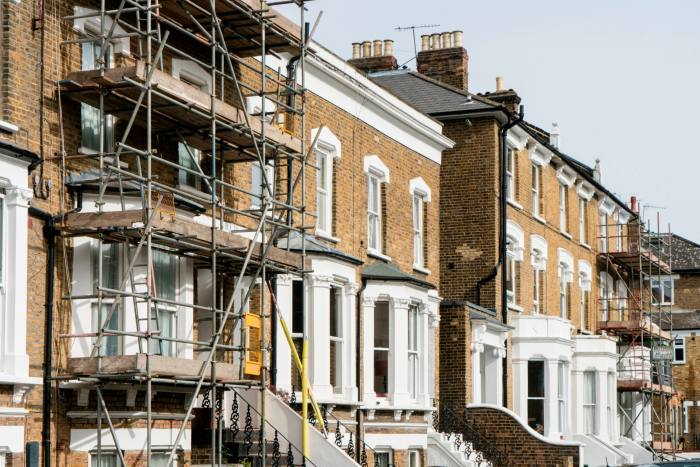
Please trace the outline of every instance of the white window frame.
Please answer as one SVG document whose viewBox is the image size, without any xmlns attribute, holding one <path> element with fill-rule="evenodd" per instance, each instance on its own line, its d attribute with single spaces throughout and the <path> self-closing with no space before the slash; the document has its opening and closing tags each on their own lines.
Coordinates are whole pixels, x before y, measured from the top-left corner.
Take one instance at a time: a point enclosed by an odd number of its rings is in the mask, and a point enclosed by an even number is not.
<svg viewBox="0 0 700 467">
<path fill-rule="evenodd" d="M 586 199 L 579 197 L 579 235 L 580 243 L 587 245 L 589 244 L 588 233 L 588 225 L 587 206 L 588 204 Z"/>
<path fill-rule="evenodd" d="M 335 361 L 330 364 L 335 366 L 335 374 L 338 384 L 334 381 L 330 381 L 334 394 L 342 394 L 343 390 L 343 372 L 345 371 L 344 352 L 344 326 L 343 292 L 343 288 L 338 285 L 331 285 L 329 294 L 335 294 L 335 319 L 337 327 L 337 334 L 335 337 L 329 330 L 329 335 L 330 345 L 335 346 Z M 334 309 L 328 309 L 332 313 Z M 330 367 L 329 369 L 329 377 L 330 375 Z"/>
<path fill-rule="evenodd" d="M 517 280 L 516 257 L 512 252 L 511 247 L 510 249 L 511 244 L 509 241 L 508 246 L 506 261 L 506 266 L 507 286 L 508 286 L 506 290 L 507 302 L 509 306 L 517 305 L 516 298 L 516 284 Z"/>
<path fill-rule="evenodd" d="M 84 154 L 95 154 L 99 153 L 99 136 L 98 136 L 98 148 L 91 147 L 85 144 L 85 119 L 88 113 L 96 114 L 99 122 L 99 109 L 88 104 L 80 103 L 81 139 L 81 143 L 78 152 Z M 115 118 L 111 115 L 103 115 L 104 121 L 102 138 L 104 142 L 103 149 L 105 153 L 112 152 L 114 145 L 114 136 Z M 81 43 L 81 71 L 87 71 L 97 69 L 87 67 L 84 54 L 93 53 L 93 59 L 100 41 L 99 37 L 92 42 L 85 42 Z M 114 63 L 115 47 L 115 43 L 111 41 L 108 45 L 109 51 L 106 55 L 107 59 L 106 69 Z M 83 32 L 87 37 L 100 34 L 99 30 L 91 23 L 86 23 Z M 92 66 L 97 66 L 97 63 Z"/>
<path fill-rule="evenodd" d="M 559 228 L 561 232 L 568 234 L 567 223 L 568 225 L 569 206 L 568 193 L 568 188 L 565 184 L 559 183 Z"/>
<path fill-rule="evenodd" d="M 517 182 L 516 177 L 517 149 L 509 147 L 507 150 L 506 171 L 506 199 L 511 202 L 516 202 L 516 184 Z"/>
<path fill-rule="evenodd" d="M 559 361 L 557 367 L 557 395 L 558 417 L 558 427 L 560 433 L 565 433 L 567 429 L 567 398 L 566 396 L 568 392 L 567 383 L 567 365 L 565 361 Z"/>
<path fill-rule="evenodd" d="M 393 449 L 389 447 L 378 447 L 374 449 L 375 454 L 387 454 L 388 460 L 388 461 L 387 465 L 390 467 L 394 467 L 393 460 Z"/>
<path fill-rule="evenodd" d="M 652 292 L 651 299 L 652 304 L 657 305 L 674 305 L 675 301 L 675 285 L 673 276 L 667 275 L 669 276 L 659 276 L 650 278 L 651 283 L 650 284 Z M 660 293 L 661 301 L 656 300 L 653 291 L 657 287 Z M 666 290 L 670 281 L 670 301 L 666 300 Z"/>
<path fill-rule="evenodd" d="M 613 403 L 613 399 L 617 394 L 616 378 L 614 372 L 607 372 L 606 377 L 607 392 L 606 397 L 606 418 L 608 430 L 608 437 L 613 439 L 615 433 L 616 421 L 615 404 Z"/>
<path fill-rule="evenodd" d="M 563 263 L 559 263 L 558 268 L 559 301 L 560 318 L 567 319 L 570 311 L 568 308 L 569 290 L 568 283 L 566 279 L 567 274 L 570 272 L 568 266 Z"/>
<path fill-rule="evenodd" d="M 326 159 L 325 170 L 325 174 L 317 173 L 316 182 L 317 219 L 316 230 L 316 235 L 329 240 L 337 242 L 339 239 L 333 236 L 333 206 L 335 201 L 333 197 L 333 183 L 334 165 L 341 157 L 341 142 L 326 126 L 319 128 L 311 129 L 311 141 L 316 140 L 316 145 L 314 149 L 316 153 L 318 167 L 318 159 L 320 154 Z M 319 197 L 321 193 L 319 189 L 319 180 L 322 174 L 325 178 L 327 187 L 323 193 L 326 198 L 325 207 L 321 213 L 319 207 Z M 326 223 L 321 223 L 322 215 Z"/>
<path fill-rule="evenodd" d="M 179 320 L 180 316 L 176 305 L 163 303 L 158 303 L 157 309 L 159 314 L 158 319 L 158 326 L 162 337 L 163 323 L 160 317 L 166 313 L 170 315 L 170 337 L 174 338 L 178 338 Z M 153 351 L 158 350 L 162 350 L 162 356 L 178 357 L 180 347 L 177 342 L 153 339 L 151 345 L 158 346 L 160 342 L 160 348 L 154 348 Z M 174 287 L 175 297 L 175 301 L 179 301 L 179 296 L 181 280 L 180 273 L 181 259 L 173 253 L 157 250 L 161 254 L 173 255 L 175 262 L 174 266 L 175 270 L 175 282 Z M 155 262 L 153 274 L 157 274 Z M 156 294 L 160 295 L 159 290 L 155 290 Z"/>
<path fill-rule="evenodd" d="M 598 434 L 598 424 L 597 407 L 599 399 L 599 391 L 597 379 L 597 373 L 593 370 L 587 370 L 583 372 L 583 405 L 584 434 Z M 592 389 L 592 400 L 588 401 L 586 399 L 586 380 L 588 375 L 592 375 L 592 380 L 593 384 Z M 588 419 L 586 415 L 589 410 L 593 413 L 592 420 L 593 426 L 591 427 L 586 426 Z"/>
<path fill-rule="evenodd" d="M 600 292 L 599 297 L 600 301 L 601 317 L 602 321 L 607 321 L 612 319 L 611 312 L 612 312 L 611 307 L 613 297 L 614 281 L 610 275 L 604 271 L 601 271 L 600 276 L 600 283 L 599 288 Z"/>
<path fill-rule="evenodd" d="M 424 249 L 425 245 L 424 238 L 424 211 L 425 203 L 423 195 L 421 193 L 415 192 L 413 195 L 412 205 L 413 215 L 413 268 L 421 268 L 425 266 L 424 260 Z"/>
<path fill-rule="evenodd" d="M 419 308 L 416 304 L 412 304 L 408 307 L 407 328 L 408 326 L 407 347 L 407 362 L 408 390 L 410 399 L 416 401 L 420 391 L 420 356 L 421 352 L 420 343 L 420 323 Z"/>
<path fill-rule="evenodd" d="M 627 287 L 625 283 L 622 279 L 618 279 L 616 283 L 617 304 L 618 312 L 618 320 L 624 320 L 624 314 L 627 309 L 628 303 L 628 291 Z"/>
<path fill-rule="evenodd" d="M 543 312 L 544 303 L 540 303 L 539 299 L 543 285 L 542 280 L 546 266 L 548 251 L 547 241 L 540 235 L 534 234 L 530 236 L 531 254 L 531 264 L 533 272 L 533 314 L 538 314 Z"/>
<path fill-rule="evenodd" d="M 124 336 L 103 336 L 100 347 L 102 348 L 101 355 L 124 355 Z M 91 266 L 90 270 L 94 293 L 97 293 L 97 289 L 99 278 L 97 268 L 99 267 L 100 243 L 97 239 L 92 239 L 90 243 Z M 114 302 L 120 301 L 115 310 L 117 325 L 117 330 L 124 331 L 124 300 L 112 297 L 103 297 L 102 302 L 102 306 L 105 313 L 109 313 Z M 90 300 L 90 304 L 92 320 L 92 332 L 98 333 L 101 326 L 106 316 L 99 308 L 99 300 L 96 298 Z M 109 246 L 114 246 L 116 257 L 116 284 L 115 289 L 119 287 L 122 271 L 122 259 L 123 249 L 122 245 L 114 243 L 102 243 L 102 247 Z M 106 353 L 105 350 L 108 345 L 109 339 L 115 339 L 117 343 L 116 353 Z M 97 342 L 97 336 L 92 338 L 92 346 Z M 104 281 L 104 276 L 102 286 L 107 286 Z"/>
<path fill-rule="evenodd" d="M 518 224 L 510 220 L 507 220 L 506 231 L 507 229 L 507 255 L 505 259 L 505 273 L 511 276 L 510 286 L 513 288 L 506 291 L 507 297 L 507 302 L 508 306 L 522 312 L 516 300 L 520 297 L 516 296 L 517 283 L 518 279 L 517 274 L 516 263 L 523 261 L 524 255 L 524 231 Z"/>
<path fill-rule="evenodd" d="M 602 212 L 599 215 L 599 236 L 600 234 L 599 243 L 600 251 L 603 253 L 607 253 L 609 248 L 608 241 L 609 234 L 608 230 L 607 215 Z"/>
<path fill-rule="evenodd" d="M 694 401 L 686 401 L 688 400 L 682 402 L 681 423 L 682 427 L 681 428 L 683 433 L 689 433 L 689 407 L 694 407 Z"/>
<path fill-rule="evenodd" d="M 408 457 L 407 461 L 408 461 L 407 467 L 421 467 L 422 464 L 421 459 L 421 451 L 418 449 L 409 449 L 408 452 Z"/>
<path fill-rule="evenodd" d="M 541 285 L 542 287 L 541 280 L 541 270 L 533 268 L 533 314 L 540 314 L 542 310 L 541 311 L 539 296 L 540 298 Z"/>
<path fill-rule="evenodd" d="M 673 357 L 672 364 L 685 364 L 687 361 L 687 353 L 685 336 L 676 336 L 673 341 Z M 676 349 L 682 349 L 683 353 L 683 360 L 676 360 Z"/>
<path fill-rule="evenodd" d="M 540 216 L 540 198 L 539 200 L 540 192 L 540 166 L 533 162 L 531 165 L 531 182 L 532 204 L 532 212 L 533 216 L 539 218 Z"/>
<path fill-rule="evenodd" d="M 363 162 L 363 166 L 364 172 L 367 176 L 367 248 L 368 254 L 377 256 L 383 259 L 389 259 L 384 253 L 382 244 L 384 224 L 381 213 L 382 207 L 381 187 L 383 183 L 390 184 L 390 173 L 388 168 L 377 155 L 369 155 L 364 157 Z M 376 188 L 377 201 L 376 206 L 376 211 L 371 207 L 370 190 L 370 186 L 373 181 L 377 181 Z M 371 224 L 375 223 L 375 238 L 371 238 Z"/>
<path fill-rule="evenodd" d="M 389 367 L 392 363 L 394 357 L 391 345 L 391 333 L 393 306 L 390 301 L 381 300 L 374 303 L 374 313 L 376 316 L 377 310 L 377 305 L 381 303 L 386 305 L 386 317 L 389 337 L 388 342 L 388 347 L 376 347 L 376 337 L 372 344 L 373 371 L 376 371 L 376 357 L 378 352 L 385 352 Z M 376 398 L 380 400 L 385 399 L 389 396 L 392 391 L 392 381 L 391 374 L 387 375 L 387 384 L 386 393 L 380 393 L 376 392 L 375 381 L 373 384 L 372 390 L 375 394 Z M 376 336 L 376 326 L 374 330 Z"/>
<path fill-rule="evenodd" d="M 547 411 L 547 381 L 548 377 L 547 372 L 547 362 L 540 358 L 534 358 L 527 361 L 528 365 L 535 362 L 542 362 L 543 382 L 543 391 L 542 396 L 531 396 L 529 392 L 530 381 L 525 385 L 526 395 L 526 404 L 529 405 L 529 400 L 541 400 L 543 405 L 542 410 L 543 433 L 547 431 L 547 423 L 552 421 L 548 420 Z M 528 421 L 531 414 L 528 413 L 528 419 L 525 420 L 529 427 Z M 529 367 L 528 370 L 528 379 L 529 377 Z"/>
<path fill-rule="evenodd" d="M 172 76 L 177 79 L 206 93 L 210 93 L 212 88 L 212 79 L 211 74 L 207 72 L 204 68 L 194 61 L 186 59 L 174 58 L 172 60 Z"/>
<path fill-rule="evenodd" d="M 201 171 L 202 151 L 199 149 L 182 142 L 178 142 L 178 165 L 185 167 L 196 172 Z M 179 167 L 178 172 L 178 189 L 186 188 L 198 191 L 202 191 L 202 181 L 203 175 L 192 173 Z M 194 182 L 193 184 L 186 180 L 190 177 L 194 177 Z M 193 167 L 188 167 L 190 163 Z"/>
<path fill-rule="evenodd" d="M 116 467 L 122 467 L 121 460 L 117 451 L 115 448 L 110 447 L 108 448 L 102 448 L 101 456 L 113 456 L 116 460 Z M 97 460 L 97 449 L 94 449 L 89 452 L 88 458 L 89 460 L 89 467 L 99 467 Z M 122 456 L 124 453 L 122 450 Z"/>
<path fill-rule="evenodd" d="M 316 196 L 317 216 L 316 231 L 327 236 L 331 236 L 332 226 L 332 185 L 331 178 L 332 174 L 331 161 L 331 155 L 323 147 L 317 147 L 315 151 L 317 168 L 316 179 Z"/>
</svg>

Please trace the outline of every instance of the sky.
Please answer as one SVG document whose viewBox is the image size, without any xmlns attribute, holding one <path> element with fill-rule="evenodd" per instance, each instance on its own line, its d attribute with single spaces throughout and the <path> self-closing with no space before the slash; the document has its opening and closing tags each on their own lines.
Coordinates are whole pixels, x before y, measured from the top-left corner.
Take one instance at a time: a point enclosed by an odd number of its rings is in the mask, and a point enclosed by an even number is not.
<svg viewBox="0 0 700 467">
<path fill-rule="evenodd" d="M 503 76 L 505 87 L 515 89 L 523 100 L 527 120 L 547 130 L 556 122 L 561 129 L 560 150 L 591 166 L 600 158 L 603 184 L 625 201 L 636 194 L 644 214 L 655 229 L 658 212 L 663 232 L 669 230 L 700 242 L 700 184 L 700 143 L 696 123 L 700 102 L 700 0 L 498 0 L 315 0 L 307 4 L 307 21 L 313 23 L 323 10 L 314 39 L 344 58 L 350 58 L 352 42 L 379 39 L 394 39 L 397 61 L 415 68 L 413 41 L 411 31 L 396 31 L 399 26 L 440 25 L 416 30 L 417 42 L 420 34 L 458 30 L 464 30 L 464 44 L 469 56 L 469 91 L 476 92 L 495 91 L 495 76 Z M 286 7 L 283 12 L 298 22 L 298 13 Z"/>
</svg>

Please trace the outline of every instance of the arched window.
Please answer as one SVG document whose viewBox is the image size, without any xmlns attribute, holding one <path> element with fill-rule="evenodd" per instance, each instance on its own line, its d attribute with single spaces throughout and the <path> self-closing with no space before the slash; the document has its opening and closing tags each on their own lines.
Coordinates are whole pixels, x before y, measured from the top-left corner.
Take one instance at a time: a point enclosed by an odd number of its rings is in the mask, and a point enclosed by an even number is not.
<svg viewBox="0 0 700 467">
<path fill-rule="evenodd" d="M 508 220 L 506 229 L 507 239 L 507 257 L 505 258 L 506 290 L 507 302 L 509 306 L 517 306 L 520 301 L 519 292 L 519 287 L 520 263 L 522 262 L 524 254 L 524 233 L 521 227 L 515 222 Z"/>
</svg>

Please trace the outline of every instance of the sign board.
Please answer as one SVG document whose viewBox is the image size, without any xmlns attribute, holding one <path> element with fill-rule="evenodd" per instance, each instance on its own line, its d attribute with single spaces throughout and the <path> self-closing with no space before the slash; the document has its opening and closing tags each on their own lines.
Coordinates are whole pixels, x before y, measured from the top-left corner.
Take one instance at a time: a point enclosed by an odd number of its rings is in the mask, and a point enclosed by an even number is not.
<svg viewBox="0 0 700 467">
<path fill-rule="evenodd" d="M 656 344 L 652 347 L 652 358 L 655 360 L 662 360 L 669 361 L 673 359 L 673 350 L 670 345 Z"/>
</svg>

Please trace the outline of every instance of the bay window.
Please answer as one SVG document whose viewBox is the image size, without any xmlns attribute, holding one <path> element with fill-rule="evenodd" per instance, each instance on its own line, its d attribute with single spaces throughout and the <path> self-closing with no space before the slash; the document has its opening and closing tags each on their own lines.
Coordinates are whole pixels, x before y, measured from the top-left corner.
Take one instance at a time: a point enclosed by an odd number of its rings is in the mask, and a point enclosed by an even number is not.
<svg viewBox="0 0 700 467">
<path fill-rule="evenodd" d="M 343 349 L 343 332 L 342 319 L 341 294 L 342 288 L 331 285 L 330 290 L 330 379 L 330 383 L 333 388 L 333 392 L 337 394 L 342 392 L 342 375 L 343 367 L 342 363 Z"/>
<path fill-rule="evenodd" d="M 607 374 L 607 399 L 606 409 L 608 429 L 608 437 L 612 439 L 614 437 L 616 425 L 616 419 L 614 399 L 617 394 L 617 389 L 615 373 L 609 372 Z"/>
<path fill-rule="evenodd" d="M 583 372 L 584 382 L 584 386 L 583 391 L 584 395 L 583 400 L 584 422 L 584 434 L 597 434 L 597 426 L 596 413 L 597 399 L 596 376 L 595 371 L 589 371 L 591 370 Z"/>
<path fill-rule="evenodd" d="M 417 306 L 413 305 L 408 308 L 408 389 L 410 397 L 413 401 L 417 398 L 419 387 L 419 363 L 418 340 L 418 310 Z"/>
<path fill-rule="evenodd" d="M 545 391 L 545 362 L 542 360 L 532 360 L 528 362 L 528 382 L 527 419 L 528 425 L 540 434 L 544 434 L 544 413 Z"/>
<path fill-rule="evenodd" d="M 557 398 L 558 412 L 559 430 L 561 433 L 565 433 L 567 428 L 566 425 L 567 418 L 566 403 L 566 363 L 560 361 L 557 366 Z"/>
<path fill-rule="evenodd" d="M 376 302 L 374 311 L 374 391 L 378 397 L 386 397 L 389 391 L 389 361 L 390 339 L 390 307 L 388 302 Z"/>
<path fill-rule="evenodd" d="M 118 290 L 120 285 L 120 267 L 119 255 L 121 250 L 117 243 L 101 243 L 94 239 L 92 244 L 93 286 L 95 294 L 99 288 Z M 103 299 L 100 307 L 97 298 L 92 301 L 92 314 L 93 332 L 98 332 L 104 326 L 105 331 L 119 331 L 123 329 L 122 304 L 120 298 L 109 292 L 103 292 Z M 112 335 L 103 335 L 100 345 L 100 355 L 118 355 L 122 353 L 122 336 Z M 114 310 L 108 322 L 105 322 L 113 306 Z M 101 278 L 100 275 L 100 255 L 101 257 Z"/>
<path fill-rule="evenodd" d="M 304 310 L 304 283 L 300 280 L 294 280 L 292 283 L 292 307 L 291 326 L 292 340 L 298 354 L 301 355 L 302 351 L 304 328 L 304 319 L 305 315 Z M 296 365 L 292 365 L 292 387 L 299 391 L 301 387 L 301 375 Z"/>
<path fill-rule="evenodd" d="M 176 301 L 177 297 L 179 257 L 171 253 L 155 249 L 152 253 L 154 267 L 153 271 L 155 286 L 153 295 L 159 299 L 172 301 Z M 151 330 L 159 330 L 161 338 L 172 339 L 177 338 L 177 306 L 173 304 L 159 301 L 153 304 Z M 153 353 L 165 356 L 176 356 L 176 343 L 168 340 L 152 339 L 151 344 Z"/>
</svg>

